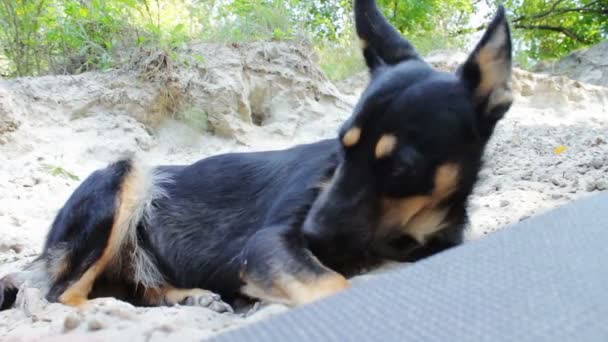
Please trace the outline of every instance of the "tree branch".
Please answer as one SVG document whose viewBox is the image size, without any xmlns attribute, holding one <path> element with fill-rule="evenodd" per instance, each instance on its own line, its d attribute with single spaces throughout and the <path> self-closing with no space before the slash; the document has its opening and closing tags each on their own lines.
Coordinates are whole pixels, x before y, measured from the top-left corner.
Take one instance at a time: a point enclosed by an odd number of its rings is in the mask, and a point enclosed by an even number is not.
<svg viewBox="0 0 608 342">
<path fill-rule="evenodd" d="M 518 24 L 513 26 L 514 28 L 521 29 L 540 30 L 544 30 L 558 32 L 572 39 L 585 44 L 589 43 L 583 38 L 577 35 L 573 32 L 563 27 L 552 26 L 546 25 L 524 25 Z"/>
<path fill-rule="evenodd" d="M 599 3 L 601 1 L 596 1 L 588 4 L 588 5 L 581 7 L 570 8 L 556 9 L 556 6 L 562 1 L 557 1 L 550 10 L 534 15 L 528 17 L 524 16 L 520 16 L 510 21 L 513 23 L 516 23 L 528 20 L 533 20 L 540 19 L 544 18 L 548 16 L 557 15 L 574 12 L 583 13 L 608 14 L 608 6 L 604 8 L 594 8 L 593 6 Z"/>
<path fill-rule="evenodd" d="M 596 0 L 582 7 L 568 8 L 556 8 L 565 0 L 557 0 L 552 5 L 550 9 L 540 13 L 528 16 L 523 15 L 515 18 L 510 21 L 514 28 L 535 30 L 533 29 L 544 30 L 548 30 L 561 33 L 574 40 L 584 43 L 589 43 L 569 29 L 560 26 L 542 25 L 538 25 L 528 24 L 528 23 L 537 21 L 537 20 L 551 16 L 558 16 L 563 14 L 575 12 L 580 13 L 590 13 L 604 15 L 608 15 L 608 6 L 601 7 L 602 0 Z M 486 29 L 487 25 L 484 24 L 476 27 L 460 29 L 450 34 L 454 36 L 472 33 Z M 597 5 L 601 5 L 598 7 L 594 7 Z"/>
<path fill-rule="evenodd" d="M 521 16 L 510 21 L 514 23 L 529 19 L 539 19 L 547 16 L 553 14 L 558 5 L 564 1 L 565 0 L 557 0 L 550 9 L 546 11 L 532 16 L 528 18 L 525 16 Z"/>
<path fill-rule="evenodd" d="M 471 28 L 466 28 L 460 29 L 455 31 L 450 34 L 452 36 L 457 36 L 459 35 L 472 33 L 481 31 L 487 28 L 489 26 L 486 24 Z"/>
</svg>

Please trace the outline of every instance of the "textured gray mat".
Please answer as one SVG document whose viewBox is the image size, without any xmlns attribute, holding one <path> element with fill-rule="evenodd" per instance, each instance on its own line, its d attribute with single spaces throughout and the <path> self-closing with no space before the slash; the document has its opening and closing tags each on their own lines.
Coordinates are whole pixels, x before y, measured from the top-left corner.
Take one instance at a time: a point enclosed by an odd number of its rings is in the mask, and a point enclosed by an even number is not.
<svg viewBox="0 0 608 342">
<path fill-rule="evenodd" d="M 292 310 L 285 314 L 218 336 L 217 341 L 433 341 L 608 341 L 608 192 L 579 200 L 579 201 L 527 220 L 482 239 L 441 254 L 414 265 L 385 274 L 331 298 Z"/>
</svg>

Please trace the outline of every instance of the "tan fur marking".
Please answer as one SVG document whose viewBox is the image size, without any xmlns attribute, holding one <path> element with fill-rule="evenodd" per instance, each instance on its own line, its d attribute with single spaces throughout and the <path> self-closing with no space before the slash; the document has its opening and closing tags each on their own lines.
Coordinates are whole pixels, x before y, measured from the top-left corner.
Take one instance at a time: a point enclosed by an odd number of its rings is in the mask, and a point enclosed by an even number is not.
<svg viewBox="0 0 608 342">
<path fill-rule="evenodd" d="M 423 243 L 427 237 L 444 228 L 443 221 L 447 214 L 447 209 L 440 209 L 436 208 L 437 204 L 452 194 L 457 190 L 460 172 L 460 168 L 457 164 L 447 163 L 439 167 L 436 172 L 431 203 L 426 207 L 417 213 L 408 223 L 406 227 L 406 231 L 419 242 Z"/>
<path fill-rule="evenodd" d="M 264 288 L 254 282 L 247 281 L 246 285 L 243 286 L 240 290 L 241 293 L 252 298 L 264 300 L 269 302 L 285 304 L 290 306 L 295 305 L 289 298 L 287 294 L 281 289 L 275 286 L 268 288 Z"/>
<path fill-rule="evenodd" d="M 393 199 L 385 198 L 383 201 L 383 215 L 380 234 L 387 234 L 387 229 L 391 229 L 397 225 L 402 232 L 409 234 L 420 242 L 422 242 L 430 235 L 443 228 L 442 222 L 447 214 L 447 210 L 435 208 L 439 203 L 457 190 L 460 173 L 460 169 L 459 165 L 451 163 L 447 163 L 440 166 L 436 171 L 433 192 L 428 196 L 417 196 L 400 199 Z"/>
<path fill-rule="evenodd" d="M 143 293 L 142 297 L 143 301 L 146 305 L 156 306 L 160 306 L 162 304 L 164 297 L 165 294 L 169 288 L 167 287 L 164 287 L 160 288 L 147 288 L 143 289 Z"/>
<path fill-rule="evenodd" d="M 382 226 L 386 226 L 388 227 L 397 225 L 404 226 L 410 221 L 413 216 L 432 202 L 432 197 L 428 196 L 415 196 L 403 199 L 399 199 L 385 198 L 383 201 L 383 215 Z"/>
<path fill-rule="evenodd" d="M 332 273 L 305 282 L 299 281 L 291 277 L 287 277 L 281 280 L 279 285 L 294 303 L 296 305 L 300 305 L 310 303 L 323 298 L 333 295 L 350 287 L 349 281 L 341 275 L 336 273 Z"/>
<path fill-rule="evenodd" d="M 375 150 L 375 155 L 377 159 L 380 159 L 386 157 L 391 154 L 394 150 L 397 144 L 397 139 L 394 135 L 390 134 L 386 134 L 381 137 L 376 145 Z"/>
<path fill-rule="evenodd" d="M 427 237 L 444 228 L 442 222 L 447 214 L 447 210 L 440 210 L 433 208 L 429 208 L 421 211 L 415 215 L 411 221 L 407 224 L 406 230 L 412 237 L 421 243 L 425 241 Z"/>
<path fill-rule="evenodd" d="M 135 170 L 131 170 L 123 182 L 119 196 L 119 208 L 113 224 L 107 244 L 100 258 L 74 283 L 59 297 L 59 301 L 65 305 L 74 306 L 80 306 L 86 302 L 96 279 L 103 272 L 107 266 L 119 253 L 122 245 L 128 233 L 129 223 L 133 209 L 137 204 L 142 185 L 138 178 L 139 174 Z"/>
<path fill-rule="evenodd" d="M 265 288 L 253 282 L 248 282 L 245 286 L 240 289 L 242 293 L 252 297 L 261 299 L 272 302 L 293 306 L 303 305 L 332 295 L 342 291 L 350 287 L 350 282 L 340 274 L 333 272 L 324 275 L 315 277 L 311 275 L 310 279 L 298 279 L 294 276 L 289 274 L 283 274 L 278 277 L 271 288 Z"/>
<path fill-rule="evenodd" d="M 325 271 L 322 275 L 318 275 L 305 271 L 301 271 L 296 274 L 292 274 L 283 272 L 275 276 L 270 287 L 262 285 L 248 279 L 246 273 L 241 275 L 241 279 L 246 283 L 240 290 L 240 292 L 250 297 L 291 306 L 295 306 L 305 304 L 334 294 L 350 287 L 350 282 L 341 275 L 322 264 L 312 253 L 308 252 L 309 258 Z"/>
<path fill-rule="evenodd" d="M 505 39 L 507 39 L 507 35 L 505 28 L 501 28 L 491 40 L 485 46 L 481 48 L 476 57 L 476 61 L 480 69 L 480 83 L 476 91 L 476 96 L 480 98 L 489 96 L 487 108 L 489 110 L 497 106 L 507 104 L 513 102 L 513 96 L 510 87 L 511 70 L 508 58 L 499 55 L 501 51 Z"/>
<path fill-rule="evenodd" d="M 504 72 L 508 69 L 503 65 L 505 61 L 496 58 L 496 51 L 491 48 L 483 48 L 478 55 L 478 64 L 480 68 L 481 76 L 481 80 L 476 92 L 478 96 L 487 96 L 496 88 L 503 86 L 507 82 L 508 74 Z"/>
<path fill-rule="evenodd" d="M 89 293 L 91 292 L 93 284 L 99 273 L 101 272 L 99 267 L 96 264 L 91 267 L 81 276 L 77 282 L 73 284 L 59 297 L 59 301 L 65 305 L 76 307 L 84 304 L 87 302 Z"/>
<path fill-rule="evenodd" d="M 439 167 L 436 172 L 434 184 L 435 184 L 432 196 L 435 202 L 438 202 L 444 199 L 453 193 L 456 189 L 458 185 L 460 171 L 460 167 L 456 164 L 451 163 L 447 163 Z"/>
<path fill-rule="evenodd" d="M 367 48 L 368 46 L 368 41 L 364 39 L 361 38 L 359 41 L 360 45 L 360 48 L 363 49 Z"/>
<path fill-rule="evenodd" d="M 351 147 L 357 144 L 360 139 L 361 133 L 361 129 L 358 127 L 353 127 L 346 132 L 342 140 L 343 145 L 347 147 Z"/>
</svg>

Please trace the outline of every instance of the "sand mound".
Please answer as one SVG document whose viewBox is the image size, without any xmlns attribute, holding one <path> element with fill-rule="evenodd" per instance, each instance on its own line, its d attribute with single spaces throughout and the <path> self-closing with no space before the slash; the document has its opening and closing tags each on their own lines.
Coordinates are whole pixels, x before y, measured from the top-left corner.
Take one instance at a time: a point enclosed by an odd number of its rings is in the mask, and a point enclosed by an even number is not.
<svg viewBox="0 0 608 342">
<path fill-rule="evenodd" d="M 213 154 L 231 151 L 274 149 L 332 136 L 349 113 L 368 77 L 364 72 L 334 86 L 315 65 L 307 48 L 280 43 L 258 43 L 229 46 L 203 44 L 191 47 L 186 53 L 190 67 L 180 67 L 161 55 L 145 56 L 129 70 L 66 76 L 27 78 L 0 82 L 0 180 L 0 275 L 19 268 L 38 253 L 51 220 L 61 205 L 75 188 L 90 172 L 125 153 L 135 152 L 151 163 L 188 163 Z M 499 125 L 487 151 L 486 163 L 471 202 L 471 238 L 476 238 L 542 211 L 593 192 L 608 189 L 608 89 L 560 77 L 552 77 L 515 70 L 516 104 Z M 17 309 L 0 313 L 0 339 L 21 341 L 43 336 L 59 339 L 130 339 L 134 341 L 167 339 L 196 340 L 284 311 L 284 307 L 277 305 L 266 306 L 255 312 L 219 315 L 202 308 L 137 308 L 113 299 L 97 299 L 86 310 L 78 311 L 56 304 L 48 304 L 36 289 L 24 289 L 20 295 Z M 431 56 L 432 63 L 443 69 L 452 70 L 464 56 L 441 52 Z"/>
<path fill-rule="evenodd" d="M 542 73 L 552 75 L 565 76 L 577 80 L 591 84 L 603 86 L 608 86 L 608 39 L 590 48 L 574 52 L 561 60 L 551 63 L 542 63 L 536 67 L 536 71 Z"/>
<path fill-rule="evenodd" d="M 608 114 L 608 89 L 585 84 L 562 77 L 548 77 L 517 70 L 514 74 L 513 88 L 516 93 L 516 102 L 505 118 L 498 126 L 496 132 L 487 149 L 485 166 L 480 175 L 480 180 L 471 202 L 473 236 L 490 232 L 527 217 L 597 190 L 608 190 Z"/>
</svg>

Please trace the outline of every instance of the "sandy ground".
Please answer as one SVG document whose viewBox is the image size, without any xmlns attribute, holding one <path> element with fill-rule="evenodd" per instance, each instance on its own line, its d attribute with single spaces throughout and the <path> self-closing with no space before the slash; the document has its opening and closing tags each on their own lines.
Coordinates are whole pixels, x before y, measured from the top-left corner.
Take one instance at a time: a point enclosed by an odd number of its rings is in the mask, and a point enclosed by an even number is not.
<svg viewBox="0 0 608 342">
<path fill-rule="evenodd" d="M 93 73 L 76 76 L 32 78 L 0 83 L 0 276 L 20 268 L 38 253 L 49 225 L 58 209 L 80 182 L 91 172 L 127 152 L 135 152 L 150 164 L 172 164 L 192 162 L 206 156 L 224 152 L 275 149 L 334 135 L 339 125 L 347 116 L 365 82 L 366 75 L 358 75 L 335 86 L 325 79 L 305 52 L 280 44 L 223 50 L 199 47 L 208 63 L 191 71 L 175 71 L 177 86 L 216 115 L 208 119 L 216 135 L 205 134 L 175 120 L 168 120 L 152 128 L 141 123 L 153 121 L 147 114 L 158 106 L 158 89 L 126 73 Z M 470 204 L 471 222 L 468 238 L 475 239 L 546 210 L 597 191 L 608 190 L 608 89 L 571 80 L 515 71 L 514 88 L 517 95 L 515 105 L 499 125 L 486 153 L 486 163 Z M 111 299 L 97 299 L 81 311 L 46 302 L 37 289 L 28 288 L 19 295 L 17 308 L 0 313 L 0 341 L 28 341 L 43 337 L 49 340 L 109 340 L 152 341 L 170 338 L 178 340 L 197 340 L 288 310 L 280 305 L 263 305 L 260 309 L 234 314 L 217 314 L 206 309 L 186 307 L 158 308 L 139 308 Z M 448 58 L 435 58 L 442 67 L 452 69 L 454 61 Z"/>
</svg>

